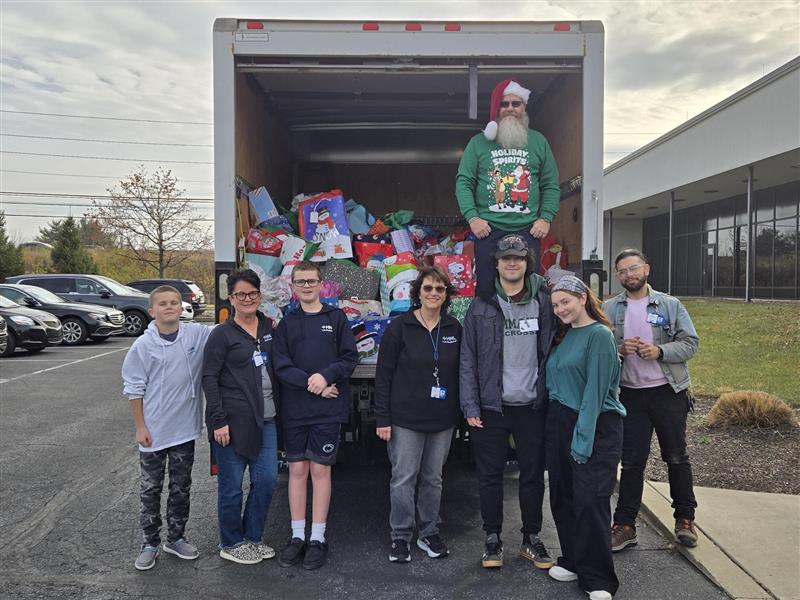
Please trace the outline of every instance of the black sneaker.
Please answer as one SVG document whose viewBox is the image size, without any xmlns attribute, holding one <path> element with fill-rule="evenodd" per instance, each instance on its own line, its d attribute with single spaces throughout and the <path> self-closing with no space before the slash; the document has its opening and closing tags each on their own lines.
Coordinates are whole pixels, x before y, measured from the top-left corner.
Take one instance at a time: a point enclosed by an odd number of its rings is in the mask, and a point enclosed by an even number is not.
<svg viewBox="0 0 800 600">
<path fill-rule="evenodd" d="M 486 538 L 485 551 L 482 558 L 482 567 L 487 568 L 498 568 L 503 566 L 503 552 L 502 543 L 499 538 L 498 534 L 491 534 Z"/>
<path fill-rule="evenodd" d="M 389 562 L 407 563 L 411 561 L 411 555 L 408 544 L 405 540 L 399 539 L 393 539 L 391 545 L 391 550 L 389 556 Z"/>
<path fill-rule="evenodd" d="M 299 538 L 292 538 L 281 552 L 278 562 L 279 566 L 287 568 L 296 565 L 302 560 L 306 550 L 306 545 L 305 541 Z"/>
<path fill-rule="evenodd" d="M 533 562 L 535 567 L 542 569 L 549 569 L 555 565 L 555 561 L 552 559 L 543 543 L 541 541 L 538 536 L 532 536 L 524 535 L 519 554 L 524 558 Z"/>
<path fill-rule="evenodd" d="M 310 570 L 318 569 L 324 565 L 326 561 L 328 553 L 328 544 L 317 540 L 311 540 L 308 545 L 305 554 L 302 565 L 303 569 Z"/>
<path fill-rule="evenodd" d="M 424 538 L 420 537 L 417 541 L 417 546 L 424 551 L 425 551 L 430 558 L 440 558 L 449 555 L 449 550 L 438 534 L 435 534 Z"/>
</svg>

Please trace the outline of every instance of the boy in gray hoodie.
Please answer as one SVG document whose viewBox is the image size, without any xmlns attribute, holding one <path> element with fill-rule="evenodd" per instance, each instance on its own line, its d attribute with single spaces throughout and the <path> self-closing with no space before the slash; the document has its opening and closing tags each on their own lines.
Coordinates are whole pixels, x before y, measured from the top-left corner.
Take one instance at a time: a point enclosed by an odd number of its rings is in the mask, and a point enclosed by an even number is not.
<svg viewBox="0 0 800 600">
<path fill-rule="evenodd" d="M 124 393 L 129 398 L 135 423 L 141 471 L 140 486 L 140 522 L 143 532 L 143 544 L 134 565 L 140 571 L 154 567 L 161 543 L 160 532 L 162 522 L 160 513 L 161 495 L 166 470 L 169 469 L 169 496 L 167 504 L 168 541 L 162 546 L 164 551 L 190 561 L 199 557 L 198 550 L 184 539 L 184 530 L 189 514 L 189 503 L 195 440 L 200 437 L 202 424 L 202 404 L 201 387 L 203 351 L 212 328 L 201 324 L 179 322 L 182 305 L 180 292 L 170 286 L 159 286 L 150 295 L 150 314 L 154 319 L 141 337 L 136 340 L 125 357 L 122 369 Z"/>
</svg>

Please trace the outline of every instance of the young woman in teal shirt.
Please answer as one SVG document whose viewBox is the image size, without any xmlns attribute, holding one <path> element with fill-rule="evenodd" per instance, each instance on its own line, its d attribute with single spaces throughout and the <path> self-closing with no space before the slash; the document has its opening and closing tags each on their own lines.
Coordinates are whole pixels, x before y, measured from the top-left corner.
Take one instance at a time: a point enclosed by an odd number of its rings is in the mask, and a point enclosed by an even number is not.
<svg viewBox="0 0 800 600">
<path fill-rule="evenodd" d="M 611 600 L 619 585 L 612 557 L 608 527 L 611 519 L 610 502 L 622 449 L 622 419 L 626 412 L 618 398 L 620 363 L 610 322 L 601 310 L 597 296 L 576 276 L 565 276 L 554 286 L 551 296 L 555 314 L 561 322 L 546 367 L 547 388 L 551 402 L 546 425 L 546 459 L 549 476 L 550 502 L 562 552 L 557 564 L 548 571 L 558 581 L 576 581 L 592 600 Z"/>
</svg>

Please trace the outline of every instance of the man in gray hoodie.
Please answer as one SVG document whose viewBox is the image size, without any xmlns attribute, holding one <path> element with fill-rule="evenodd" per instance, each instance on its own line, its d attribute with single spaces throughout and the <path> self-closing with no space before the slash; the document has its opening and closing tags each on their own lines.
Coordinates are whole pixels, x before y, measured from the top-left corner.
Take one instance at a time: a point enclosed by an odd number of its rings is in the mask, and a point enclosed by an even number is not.
<svg viewBox="0 0 800 600">
<path fill-rule="evenodd" d="M 150 314 L 154 319 L 142 336 L 135 341 L 126 355 L 122 369 L 124 393 L 129 399 L 135 423 L 140 462 L 140 520 L 144 540 L 134 566 L 140 571 L 154 567 L 161 543 L 161 494 L 166 470 L 169 469 L 170 489 L 167 507 L 168 540 L 163 546 L 164 551 L 189 561 L 199 556 L 198 550 L 184 539 L 184 529 L 189 516 L 191 477 L 194 455 L 194 444 L 201 434 L 202 422 L 202 394 L 201 379 L 204 347 L 212 328 L 201 324 L 179 322 L 182 306 L 180 293 L 172 286 L 159 286 L 150 295 Z"/>
<path fill-rule="evenodd" d="M 538 568 L 547 569 L 555 564 L 538 536 L 542 523 L 542 508 L 544 492 L 544 428 L 547 404 L 544 365 L 555 333 L 554 316 L 544 279 L 535 273 L 535 266 L 526 239 L 516 234 L 509 234 L 499 240 L 494 256 L 497 277 L 491 294 L 474 298 L 465 318 L 461 350 L 460 373 L 460 402 L 462 411 L 470 427 L 470 437 L 478 474 L 481 512 L 487 537 L 482 562 L 482 567 L 495 568 L 503 565 L 503 549 L 501 539 L 503 512 L 503 473 L 507 458 L 509 436 L 513 436 L 519 467 L 519 498 L 522 520 L 522 542 L 519 553 Z"/>
</svg>

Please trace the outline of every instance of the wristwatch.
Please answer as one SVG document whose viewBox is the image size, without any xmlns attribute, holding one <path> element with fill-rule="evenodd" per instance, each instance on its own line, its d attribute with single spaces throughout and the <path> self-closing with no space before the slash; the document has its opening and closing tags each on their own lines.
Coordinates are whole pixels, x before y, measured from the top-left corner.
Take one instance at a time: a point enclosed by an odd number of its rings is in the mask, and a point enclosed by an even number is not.
<svg viewBox="0 0 800 600">
<path fill-rule="evenodd" d="M 664 354 L 663 349 L 660 347 L 658 348 L 659 352 L 657 360 L 663 360 Z"/>
</svg>

